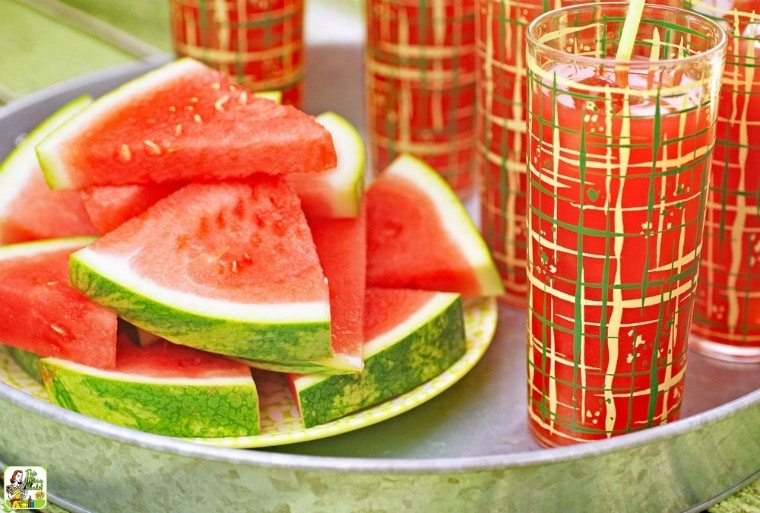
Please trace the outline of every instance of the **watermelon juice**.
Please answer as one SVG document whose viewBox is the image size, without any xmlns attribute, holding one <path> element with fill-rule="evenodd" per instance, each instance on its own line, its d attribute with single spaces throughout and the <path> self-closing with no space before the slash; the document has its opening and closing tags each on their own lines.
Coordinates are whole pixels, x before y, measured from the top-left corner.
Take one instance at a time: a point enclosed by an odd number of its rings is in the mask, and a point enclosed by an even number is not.
<svg viewBox="0 0 760 513">
<path fill-rule="evenodd" d="M 717 131 L 710 188 L 708 197 L 705 239 L 694 315 L 692 347 L 707 355 L 727 360 L 760 362 L 760 173 L 757 168 L 760 164 L 760 71 L 760 0 L 713 1 L 709 0 L 691 0 L 690 8 L 720 21 L 727 29 L 729 37 L 724 77 L 717 121 Z"/>
<path fill-rule="evenodd" d="M 614 60 L 615 39 L 625 18 L 626 3 L 569 7 L 540 16 L 533 24 L 528 49 L 528 182 L 527 186 L 528 364 L 529 423 L 532 434 L 542 445 L 553 446 L 602 439 L 675 420 L 679 415 L 687 357 L 687 344 L 699 266 L 719 84 L 725 38 L 717 25 L 685 11 L 648 5 L 638 34 L 646 43 L 635 45 L 633 60 L 622 66 Z M 666 26 L 689 26 L 688 33 L 669 35 L 669 41 L 686 41 L 674 49 L 657 33 Z M 604 41 L 613 54 L 594 53 L 601 33 L 612 39 Z M 667 59 L 677 50 L 681 58 Z"/>
</svg>

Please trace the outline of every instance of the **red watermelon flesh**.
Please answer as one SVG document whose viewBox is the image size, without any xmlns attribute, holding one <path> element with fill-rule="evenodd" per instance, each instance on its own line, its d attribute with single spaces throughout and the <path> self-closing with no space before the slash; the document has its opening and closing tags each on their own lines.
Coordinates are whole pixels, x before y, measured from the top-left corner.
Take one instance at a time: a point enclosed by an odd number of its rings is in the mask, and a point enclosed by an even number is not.
<svg viewBox="0 0 760 513">
<path fill-rule="evenodd" d="M 127 337 L 120 337 L 117 346 L 116 365 L 115 370 L 135 375 L 165 378 L 189 378 L 194 379 L 236 377 L 250 377 L 250 368 L 246 365 L 218 355 L 186 346 L 175 344 L 161 339 L 147 346 L 139 346 L 135 344 Z"/>
<path fill-rule="evenodd" d="M 76 191 L 67 190 L 53 191 L 47 185 L 41 171 L 37 168 L 28 175 L 27 181 L 19 191 L 16 198 L 7 205 L 5 213 L 0 214 L 0 244 L 7 244 L 19 242 L 84 235 L 94 235 L 98 233 L 85 209 L 81 198 Z"/>
<path fill-rule="evenodd" d="M 107 369 L 115 367 L 116 359 L 117 317 L 115 313 L 93 302 L 69 284 L 68 258 L 70 254 L 92 240 L 77 238 L 8 245 L 0 249 L 0 343 L 43 356 L 57 357 L 90 366 Z M 31 248 L 47 246 L 45 250 L 18 252 L 22 248 Z"/>
<path fill-rule="evenodd" d="M 81 191 L 81 198 L 87 213 L 98 234 L 106 234 L 133 217 L 140 214 L 159 200 L 171 194 L 186 184 L 171 182 L 162 184 L 107 186 L 92 186 Z M 67 191 L 63 190 L 59 192 L 77 193 L 74 191 Z"/>
<path fill-rule="evenodd" d="M 118 185 L 134 183 L 157 183 L 183 181 L 209 181 L 246 177 L 256 173 L 273 174 L 320 171 L 336 166 L 337 158 L 330 133 L 310 116 L 292 106 L 280 105 L 231 82 L 225 75 L 193 59 L 183 58 L 156 69 L 122 86 L 98 99 L 78 116 L 52 134 L 36 148 L 50 188 L 83 188 L 95 185 Z"/>
<path fill-rule="evenodd" d="M 366 209 L 363 209 L 357 218 L 309 218 L 309 223 L 321 265 L 328 281 L 330 299 L 332 348 L 335 354 L 356 362 L 357 368 L 361 368 L 362 363 L 363 328 L 366 267 Z"/>
<path fill-rule="evenodd" d="M 471 265 L 446 234 L 447 227 L 440 224 L 438 217 L 432 214 L 436 209 L 431 200 L 409 184 L 404 177 L 388 174 L 381 174 L 366 191 L 365 200 L 367 204 L 367 256 L 368 260 L 367 279 L 368 286 L 396 288 L 412 288 L 456 292 L 466 295 L 479 295 L 480 285 Z"/>
<path fill-rule="evenodd" d="M 363 336 L 365 340 L 370 341 L 394 328 L 409 317 L 413 313 L 418 311 L 431 298 L 431 291 L 408 289 L 398 289 L 368 288 L 366 292 L 365 305 L 365 319 L 363 327 Z"/>
</svg>

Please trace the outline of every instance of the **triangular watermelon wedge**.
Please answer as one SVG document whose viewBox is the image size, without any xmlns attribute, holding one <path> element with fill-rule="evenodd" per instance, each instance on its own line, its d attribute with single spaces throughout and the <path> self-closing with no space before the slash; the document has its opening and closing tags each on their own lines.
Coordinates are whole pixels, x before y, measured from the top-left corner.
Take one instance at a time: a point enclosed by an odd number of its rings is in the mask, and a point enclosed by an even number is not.
<svg viewBox="0 0 760 513">
<path fill-rule="evenodd" d="M 190 58 L 181 58 L 130 81 L 98 99 L 83 112 L 51 134 L 37 146 L 37 155 L 51 189 L 82 188 L 94 185 L 119 185 L 131 183 L 161 183 L 169 181 L 209 181 L 246 177 L 256 173 L 274 174 L 321 171 L 336 166 L 337 159 L 330 133 L 310 116 L 291 106 L 280 105 L 231 82 L 224 74 Z"/>
<path fill-rule="evenodd" d="M 57 357 L 99 368 L 113 368 L 115 364 L 117 335 L 117 317 L 115 313 L 93 302 L 68 283 L 68 261 L 71 253 L 84 247 L 93 241 L 93 237 L 73 237 L 20 243 L 0 246 L 0 343 L 42 356 Z"/>
<path fill-rule="evenodd" d="M 0 245 L 34 240 L 96 234 L 96 230 L 93 226 L 77 192 L 68 190 L 52 191 L 47 185 L 39 165 L 35 151 L 36 145 L 60 125 L 86 108 L 93 101 L 85 95 L 71 101 L 60 108 L 30 132 L 6 158 L 0 166 Z"/>
<path fill-rule="evenodd" d="M 498 296 L 504 293 L 503 284 L 486 244 L 463 204 L 448 184 L 429 166 L 417 158 L 404 154 L 397 158 L 377 176 L 366 192 L 368 245 L 367 252 L 367 285 L 372 287 L 407 288 L 455 292 L 465 297 Z"/>
<path fill-rule="evenodd" d="M 281 176 L 258 175 L 247 181 L 187 185 L 102 237 L 89 246 L 71 255 L 71 283 L 95 301 L 116 311 L 122 318 L 140 328 L 174 342 L 211 352 L 244 358 L 268 360 L 308 360 L 331 356 L 329 291 L 307 222 L 292 186 Z"/>
</svg>

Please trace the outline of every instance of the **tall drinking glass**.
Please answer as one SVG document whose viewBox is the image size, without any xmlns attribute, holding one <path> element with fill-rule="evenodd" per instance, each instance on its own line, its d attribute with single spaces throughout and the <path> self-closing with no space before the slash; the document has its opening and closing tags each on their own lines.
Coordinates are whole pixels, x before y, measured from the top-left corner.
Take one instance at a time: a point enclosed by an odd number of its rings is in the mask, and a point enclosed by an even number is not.
<svg viewBox="0 0 760 513">
<path fill-rule="evenodd" d="M 713 160 L 711 184 L 708 198 L 704 248 L 695 308 L 691 345 L 696 350 L 709 356 L 729 361 L 760 362 L 760 20 L 760 1 L 756 0 L 685 0 L 684 6 L 715 19 L 727 29 L 729 38 L 725 70 L 718 111 L 716 143 Z"/>
<path fill-rule="evenodd" d="M 528 357 L 529 426 L 535 439 L 548 447 L 601 439 L 673 421 L 679 416 L 687 357 L 687 346 L 698 272 L 719 90 L 726 46 L 726 34 L 715 22 L 686 10 L 656 5 L 645 5 L 630 59 L 616 58 L 629 3 L 604 2 L 562 8 L 542 15 L 528 27 L 528 185 L 527 189 Z"/>
</svg>

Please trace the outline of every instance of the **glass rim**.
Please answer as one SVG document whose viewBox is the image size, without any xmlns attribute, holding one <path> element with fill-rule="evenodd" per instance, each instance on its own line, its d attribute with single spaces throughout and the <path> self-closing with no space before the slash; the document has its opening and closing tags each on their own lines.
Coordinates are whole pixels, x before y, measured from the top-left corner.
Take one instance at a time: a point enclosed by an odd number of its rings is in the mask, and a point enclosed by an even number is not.
<svg viewBox="0 0 760 513">
<path fill-rule="evenodd" d="M 535 28 L 546 19 L 567 12 L 592 10 L 602 8 L 627 8 L 630 2 L 616 1 L 599 1 L 597 2 L 568 5 L 544 12 L 532 20 L 529 24 L 526 31 L 526 42 L 536 48 L 547 54 L 566 58 L 570 57 L 573 61 L 593 66 L 623 66 L 634 69 L 640 67 L 650 68 L 656 63 L 663 67 L 686 64 L 692 62 L 709 58 L 714 54 L 723 52 L 727 49 L 728 36 L 727 32 L 718 22 L 707 16 L 684 8 L 659 4 L 645 3 L 644 14 L 648 11 L 672 12 L 685 17 L 690 17 L 711 28 L 719 37 L 715 44 L 705 51 L 684 57 L 653 60 L 617 60 L 615 56 L 605 57 L 595 57 L 570 53 L 550 46 L 543 42 L 534 34 Z"/>
</svg>

